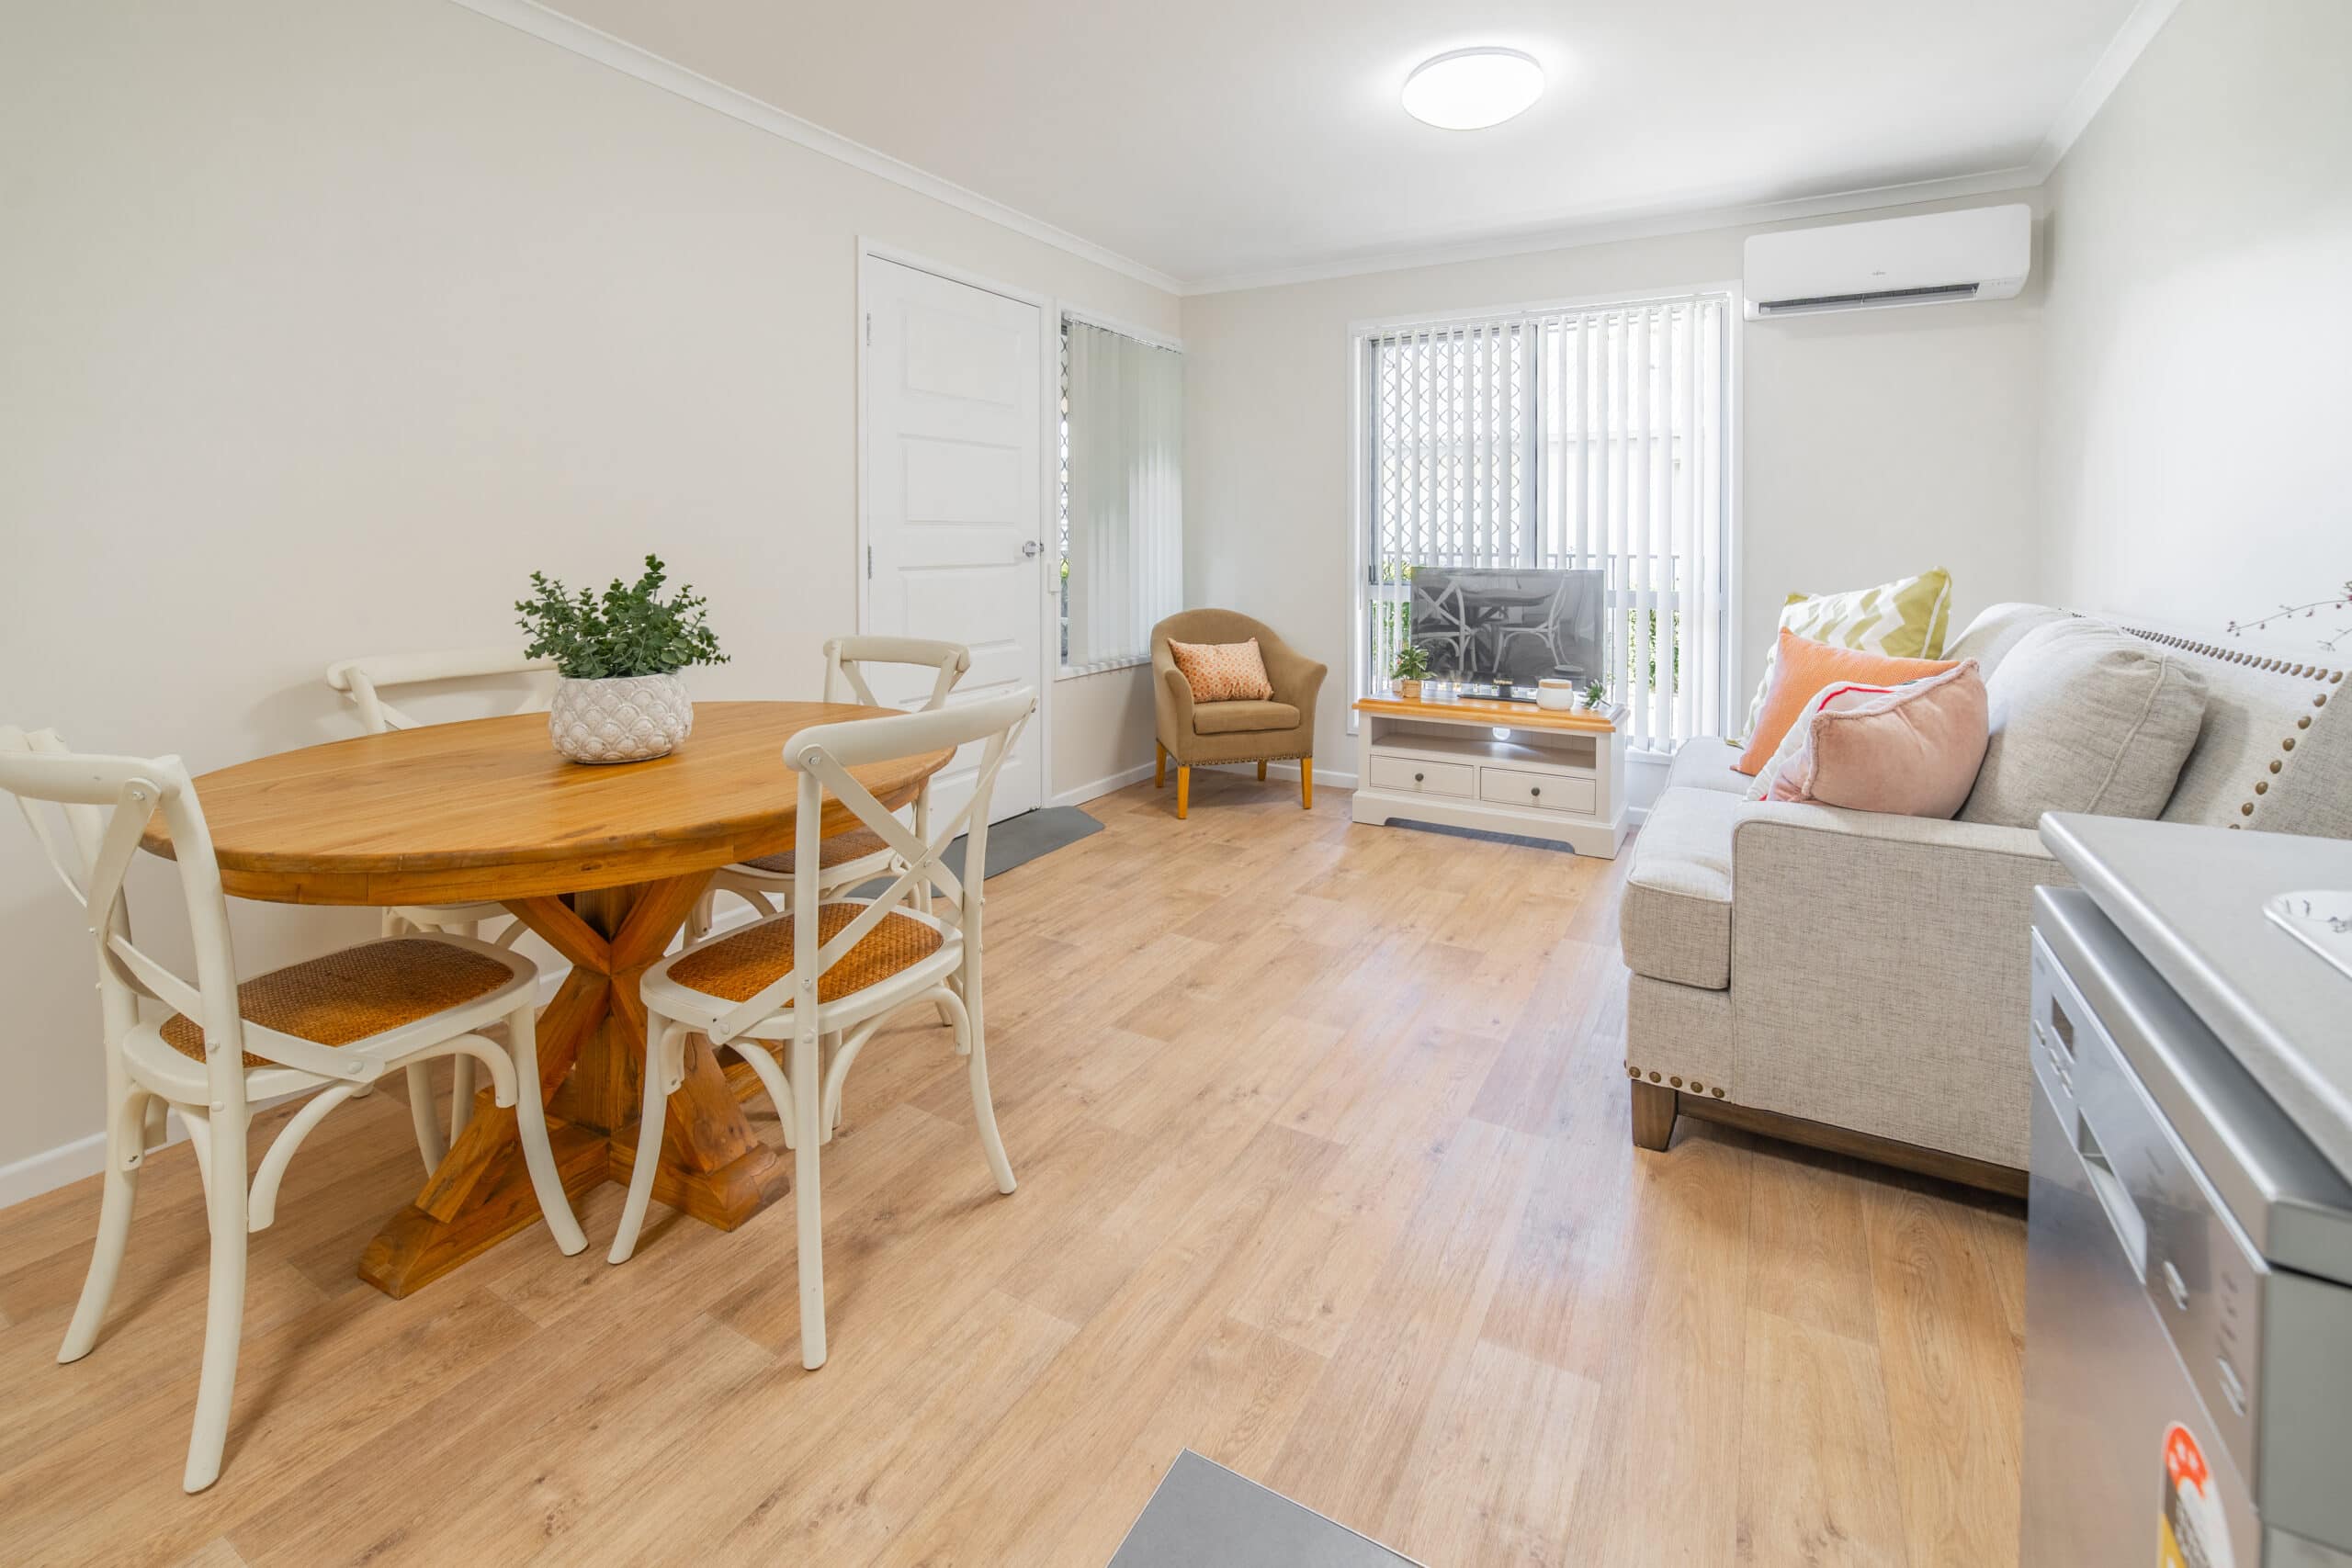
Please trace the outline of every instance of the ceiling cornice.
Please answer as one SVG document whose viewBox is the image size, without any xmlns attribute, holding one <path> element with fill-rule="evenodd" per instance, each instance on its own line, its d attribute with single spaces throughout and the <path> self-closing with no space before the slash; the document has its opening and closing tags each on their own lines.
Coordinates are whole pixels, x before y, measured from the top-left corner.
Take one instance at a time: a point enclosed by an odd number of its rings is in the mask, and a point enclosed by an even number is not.
<svg viewBox="0 0 2352 1568">
<path fill-rule="evenodd" d="M 2183 0 L 2141 0 L 2047 132 L 2034 162 L 2047 176 L 2068 152 Z"/>
<path fill-rule="evenodd" d="M 791 142 L 1168 293 L 1182 293 L 1182 280 L 1095 243 L 850 139 L 531 0 L 450 0 L 454 4 Z"/>
<path fill-rule="evenodd" d="M 1187 297 L 1301 284 L 1371 274 L 1782 221 L 2029 188 L 2041 185 L 2047 172 L 2032 165 L 2005 170 L 1758 203 L 1629 210 L 1477 240 L 1409 249 L 1393 249 L 1291 267 L 1230 274 L 1185 285 Z"/>
<path fill-rule="evenodd" d="M 2007 169 L 1816 196 L 1738 204 L 1670 207 L 1616 212 L 1453 243 L 1369 252 L 1290 266 L 1184 280 L 795 115 L 532 0 L 450 0 L 461 6 L 785 140 L 1172 295 L 1192 296 L 1275 287 L 1415 267 L 1848 213 L 1888 207 L 2032 188 L 2042 185 L 2183 0 L 2141 0 L 2049 130 L 2030 164 Z"/>
</svg>

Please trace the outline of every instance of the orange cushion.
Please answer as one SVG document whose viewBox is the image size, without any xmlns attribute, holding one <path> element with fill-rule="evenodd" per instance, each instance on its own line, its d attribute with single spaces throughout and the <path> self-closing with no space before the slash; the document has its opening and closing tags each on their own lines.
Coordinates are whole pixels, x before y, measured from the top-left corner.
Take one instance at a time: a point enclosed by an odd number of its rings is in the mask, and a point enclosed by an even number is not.
<svg viewBox="0 0 2352 1568">
<path fill-rule="evenodd" d="M 1753 776 L 1770 761 L 1811 699 L 1832 683 L 1849 682 L 1888 687 L 1944 673 L 1957 668 L 1960 661 L 1905 659 L 1806 640 L 1784 628 L 1780 631 L 1774 671 L 1762 709 L 1745 750 L 1733 765 L 1737 772 Z"/>
<path fill-rule="evenodd" d="M 1256 637 L 1235 644 L 1193 644 L 1170 639 L 1170 655 L 1190 686 L 1195 703 L 1243 700 L 1266 701 L 1273 695 Z"/>
</svg>

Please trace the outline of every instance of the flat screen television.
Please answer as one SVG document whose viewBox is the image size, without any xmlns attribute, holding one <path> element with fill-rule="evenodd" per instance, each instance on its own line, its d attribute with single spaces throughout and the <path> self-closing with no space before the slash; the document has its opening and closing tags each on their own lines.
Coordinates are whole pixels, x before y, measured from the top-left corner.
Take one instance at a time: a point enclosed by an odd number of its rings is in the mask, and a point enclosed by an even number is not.
<svg viewBox="0 0 2352 1568">
<path fill-rule="evenodd" d="M 1493 687 L 1498 695 L 1532 698 L 1537 681 L 1547 676 L 1586 682 L 1603 673 L 1602 628 L 1606 572 L 1595 570 L 1456 568 L 1416 565 L 1411 575 L 1409 637 L 1428 657 L 1431 678 L 1474 687 Z"/>
</svg>

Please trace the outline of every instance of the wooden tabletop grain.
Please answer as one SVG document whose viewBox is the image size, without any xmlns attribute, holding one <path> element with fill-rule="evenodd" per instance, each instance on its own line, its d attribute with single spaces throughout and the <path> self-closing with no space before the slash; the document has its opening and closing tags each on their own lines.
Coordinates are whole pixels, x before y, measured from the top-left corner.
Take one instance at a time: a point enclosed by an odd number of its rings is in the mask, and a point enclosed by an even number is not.
<svg viewBox="0 0 2352 1568">
<path fill-rule="evenodd" d="M 384 905 L 520 898 L 636 884 L 707 870 L 792 847 L 797 779 L 781 761 L 787 739 L 810 725 L 883 715 L 893 710 L 810 702 L 696 703 L 693 733 L 667 758 L 600 767 L 571 762 L 552 750 L 544 714 L 514 715 L 355 738 L 254 760 L 204 774 L 194 781 L 228 892 L 241 897 L 302 904 Z M 952 755 L 944 751 L 853 770 L 886 805 L 903 805 Z M 150 852 L 170 855 L 171 841 L 159 816 L 143 840 Z M 856 825 L 845 807 L 827 799 L 827 834 Z"/>
</svg>

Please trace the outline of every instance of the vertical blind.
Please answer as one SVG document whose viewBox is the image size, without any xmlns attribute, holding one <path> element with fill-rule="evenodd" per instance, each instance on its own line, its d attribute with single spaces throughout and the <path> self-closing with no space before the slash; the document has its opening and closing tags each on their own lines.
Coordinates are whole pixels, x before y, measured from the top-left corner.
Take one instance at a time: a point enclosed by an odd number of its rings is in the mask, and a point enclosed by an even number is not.
<svg viewBox="0 0 2352 1568">
<path fill-rule="evenodd" d="M 1074 672 L 1148 660 L 1150 627 L 1182 606 L 1182 359 L 1179 354 L 1070 317 L 1063 321 L 1061 519 L 1062 665 Z"/>
<path fill-rule="evenodd" d="M 1568 311 L 1531 313 L 1371 333 L 1363 339 L 1365 463 L 1365 591 L 1354 671 L 1358 694 L 1385 691 L 1396 650 L 1409 635 L 1409 577 L 1417 565 L 1600 569 L 1607 573 L 1605 645 L 1611 698 L 1626 705 L 1631 744 L 1664 750 L 1695 734 L 1721 731 L 1725 684 L 1729 501 L 1729 297 L 1709 292 Z"/>
</svg>

